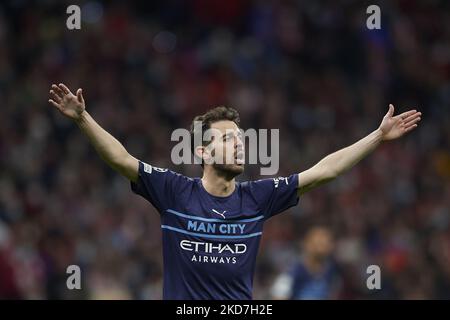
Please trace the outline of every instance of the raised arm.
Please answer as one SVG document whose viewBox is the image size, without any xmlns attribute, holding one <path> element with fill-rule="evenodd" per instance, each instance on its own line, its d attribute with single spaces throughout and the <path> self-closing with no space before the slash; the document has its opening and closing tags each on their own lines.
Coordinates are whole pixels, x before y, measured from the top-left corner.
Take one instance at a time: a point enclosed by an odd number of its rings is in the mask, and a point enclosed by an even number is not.
<svg viewBox="0 0 450 320">
<path fill-rule="evenodd" d="M 58 85 L 53 84 L 50 93 L 52 99 L 48 100 L 50 104 L 57 108 L 61 113 L 75 122 L 81 130 L 88 138 L 101 158 L 112 168 L 130 180 L 136 183 L 138 176 L 138 160 L 129 154 L 122 144 L 98 124 L 89 114 L 85 108 L 85 104 L 81 89 L 78 89 L 75 96 L 64 84 L 61 83 Z"/>
<path fill-rule="evenodd" d="M 394 117 L 394 106 L 391 104 L 387 113 L 384 117 L 378 129 L 368 135 L 355 143 L 347 147 L 337 151 L 325 157 L 310 169 L 304 171 L 299 174 L 299 194 L 302 194 L 316 187 L 334 179 L 352 167 L 376 148 L 381 142 L 396 139 L 417 127 L 417 124 L 420 120 L 421 113 L 415 110 L 408 111 Z"/>
</svg>

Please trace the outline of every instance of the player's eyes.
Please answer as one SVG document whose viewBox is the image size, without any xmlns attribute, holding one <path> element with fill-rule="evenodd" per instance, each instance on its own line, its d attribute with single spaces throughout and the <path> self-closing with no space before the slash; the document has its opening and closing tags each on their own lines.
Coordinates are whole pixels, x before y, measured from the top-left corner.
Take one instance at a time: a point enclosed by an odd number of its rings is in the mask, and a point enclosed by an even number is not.
<svg viewBox="0 0 450 320">
<path fill-rule="evenodd" d="M 235 136 L 240 139 L 242 139 L 242 133 L 240 133 L 240 131 L 237 133 L 231 133 L 223 136 L 222 140 L 225 141 L 223 142 L 230 141 L 232 138 L 233 140 Z"/>
</svg>

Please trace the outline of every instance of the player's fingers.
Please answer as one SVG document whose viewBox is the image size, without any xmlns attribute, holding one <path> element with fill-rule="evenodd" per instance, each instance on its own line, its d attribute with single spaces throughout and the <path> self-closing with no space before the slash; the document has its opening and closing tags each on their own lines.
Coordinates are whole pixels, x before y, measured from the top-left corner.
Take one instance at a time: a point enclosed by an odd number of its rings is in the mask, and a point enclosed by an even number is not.
<svg viewBox="0 0 450 320">
<path fill-rule="evenodd" d="M 413 110 L 411 110 L 404 112 L 401 114 L 395 117 L 401 118 L 399 119 L 404 119 L 413 114 L 417 112 L 415 109 Z"/>
<path fill-rule="evenodd" d="M 56 85 L 54 84 L 53 83 L 51 87 L 54 92 L 61 98 L 64 96 L 64 92 Z"/>
<path fill-rule="evenodd" d="M 80 103 L 84 103 L 84 99 L 82 95 L 82 90 L 83 89 L 79 88 L 76 93 L 77 93 L 77 98 Z"/>
<path fill-rule="evenodd" d="M 61 106 L 53 100 L 51 99 L 50 99 L 47 101 L 59 110 L 61 110 Z"/>
<path fill-rule="evenodd" d="M 403 121 L 407 122 L 414 118 L 419 117 L 423 114 L 420 112 L 414 112 L 410 114 L 406 117 L 401 118 L 403 119 Z"/>
<path fill-rule="evenodd" d="M 66 86 L 62 83 L 61 83 L 58 85 L 61 90 L 66 94 L 70 94 L 71 92 L 67 86 Z"/>
<path fill-rule="evenodd" d="M 58 102 L 56 103 L 61 103 L 62 100 L 61 99 L 55 92 L 56 91 L 50 90 L 50 94 L 54 101 Z"/>
<path fill-rule="evenodd" d="M 414 129 L 419 125 L 416 124 L 414 124 L 410 126 L 405 128 L 405 133 L 408 132 L 412 131 Z"/>
<path fill-rule="evenodd" d="M 404 126 L 407 128 L 412 125 L 420 121 L 421 119 L 420 115 L 416 115 L 418 116 L 415 116 L 407 121 L 404 121 Z"/>
</svg>

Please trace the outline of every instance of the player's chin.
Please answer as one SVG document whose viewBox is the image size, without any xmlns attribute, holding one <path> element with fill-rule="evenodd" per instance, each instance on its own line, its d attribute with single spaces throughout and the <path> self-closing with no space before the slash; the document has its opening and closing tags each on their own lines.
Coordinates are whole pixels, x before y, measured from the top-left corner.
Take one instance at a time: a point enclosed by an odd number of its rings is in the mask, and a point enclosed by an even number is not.
<svg viewBox="0 0 450 320">
<path fill-rule="evenodd" d="M 244 164 L 239 164 L 235 163 L 237 164 L 217 164 L 215 165 L 216 169 L 218 169 L 231 175 L 236 176 L 244 172 Z"/>
<path fill-rule="evenodd" d="M 239 174 L 244 172 L 244 165 L 243 163 L 241 164 L 235 164 L 231 165 L 233 166 L 233 171 L 239 173 Z"/>
</svg>

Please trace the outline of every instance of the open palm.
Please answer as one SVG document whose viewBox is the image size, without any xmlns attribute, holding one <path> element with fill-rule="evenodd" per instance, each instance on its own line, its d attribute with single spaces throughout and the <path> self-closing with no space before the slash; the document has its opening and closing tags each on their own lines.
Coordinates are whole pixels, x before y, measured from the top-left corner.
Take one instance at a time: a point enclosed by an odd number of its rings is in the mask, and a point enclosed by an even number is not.
<svg viewBox="0 0 450 320">
<path fill-rule="evenodd" d="M 396 116 L 393 116 L 394 112 L 394 106 L 390 103 L 389 109 L 386 115 L 385 115 L 379 128 L 383 135 L 383 140 L 387 141 L 390 140 L 396 139 L 402 136 L 417 127 L 417 123 L 421 120 L 421 113 L 416 110 L 412 110 L 408 111 Z"/>
<path fill-rule="evenodd" d="M 63 114 L 68 117 L 74 120 L 78 120 L 85 109 L 85 104 L 84 99 L 82 95 L 82 89 L 78 89 L 75 96 L 64 84 L 60 83 L 58 86 L 54 84 L 52 86 L 50 92 L 52 99 L 47 100 Z"/>
</svg>

